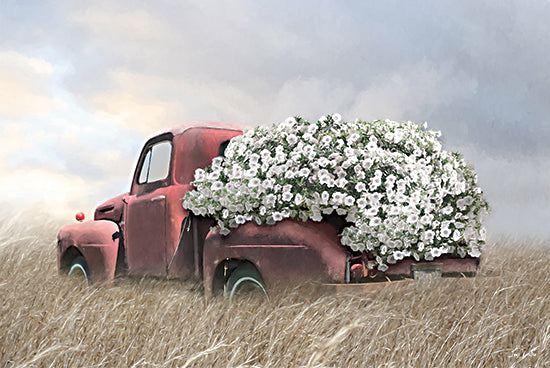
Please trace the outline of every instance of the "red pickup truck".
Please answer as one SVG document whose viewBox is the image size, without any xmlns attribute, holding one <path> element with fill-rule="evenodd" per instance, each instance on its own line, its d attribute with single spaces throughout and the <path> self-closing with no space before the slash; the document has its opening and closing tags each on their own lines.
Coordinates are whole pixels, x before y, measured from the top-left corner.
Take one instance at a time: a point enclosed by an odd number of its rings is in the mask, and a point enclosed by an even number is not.
<svg viewBox="0 0 550 368">
<path fill-rule="evenodd" d="M 345 222 L 337 216 L 328 217 L 322 222 L 285 220 L 273 226 L 245 223 L 226 236 L 219 235 L 211 219 L 193 215 L 182 207 L 182 198 L 188 190 L 193 190 L 194 170 L 208 166 L 228 140 L 242 133 L 242 127 L 216 123 L 182 125 L 162 132 L 147 141 L 141 152 L 129 192 L 118 196 L 98 206 L 93 220 L 67 225 L 61 228 L 58 235 L 57 252 L 58 269 L 61 274 L 79 275 L 91 283 L 111 282 L 118 274 L 147 275 L 186 279 L 202 279 L 206 295 L 224 294 L 230 298 L 241 291 L 255 290 L 266 296 L 276 285 L 308 281 L 338 285 L 343 287 L 389 280 L 413 278 L 418 281 L 446 276 L 475 275 L 479 264 L 479 258 L 443 256 L 432 262 L 405 259 L 393 264 L 384 272 L 377 270 L 371 256 L 366 253 L 355 253 L 341 244 L 338 236 Z"/>
</svg>

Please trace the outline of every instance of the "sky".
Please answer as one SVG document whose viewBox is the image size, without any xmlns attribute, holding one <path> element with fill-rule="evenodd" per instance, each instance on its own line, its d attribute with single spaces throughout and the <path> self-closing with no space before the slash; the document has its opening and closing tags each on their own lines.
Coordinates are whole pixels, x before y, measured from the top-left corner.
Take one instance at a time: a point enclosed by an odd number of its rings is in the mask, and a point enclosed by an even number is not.
<svg viewBox="0 0 550 368">
<path fill-rule="evenodd" d="M 311 119 L 337 112 L 346 120 L 390 119 L 400 121 L 428 122 L 429 128 L 442 131 L 444 149 L 461 152 L 478 173 L 480 185 L 493 210 L 486 222 L 489 236 L 550 237 L 550 4 L 548 0 L 518 1 L 457 1 L 437 0 L 415 1 L 171 1 L 32 1 L 0 0 L 0 186 L 2 207 L 17 210 L 34 206 L 71 219 L 69 214 L 83 209 L 90 218 L 94 206 L 127 190 L 142 143 L 156 131 L 185 122 L 212 120 L 249 125 L 270 124 L 297 115 Z"/>
</svg>

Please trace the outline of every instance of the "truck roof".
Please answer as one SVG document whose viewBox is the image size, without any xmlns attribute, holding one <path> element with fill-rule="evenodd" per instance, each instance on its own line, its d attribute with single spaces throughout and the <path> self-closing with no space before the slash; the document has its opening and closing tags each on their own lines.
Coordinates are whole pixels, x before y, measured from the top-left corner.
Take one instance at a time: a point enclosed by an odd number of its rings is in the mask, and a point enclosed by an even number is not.
<svg viewBox="0 0 550 368">
<path fill-rule="evenodd" d="M 192 122 L 180 124 L 169 128 L 158 131 L 150 137 L 155 137 L 162 134 L 171 133 L 175 136 L 181 134 L 185 131 L 192 128 L 210 128 L 221 129 L 236 130 L 243 131 L 250 128 L 249 126 L 239 125 L 240 124 L 225 123 L 211 121 L 207 122 Z"/>
</svg>

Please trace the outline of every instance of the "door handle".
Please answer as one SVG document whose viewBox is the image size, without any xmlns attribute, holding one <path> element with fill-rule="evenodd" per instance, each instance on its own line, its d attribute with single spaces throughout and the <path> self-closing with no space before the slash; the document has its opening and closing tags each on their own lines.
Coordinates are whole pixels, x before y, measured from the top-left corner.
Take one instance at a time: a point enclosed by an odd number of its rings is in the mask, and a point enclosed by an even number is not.
<svg viewBox="0 0 550 368">
<path fill-rule="evenodd" d="M 155 202 L 163 200 L 167 197 L 163 195 L 159 195 L 161 196 L 154 197 L 149 201 L 154 202 Z"/>
</svg>

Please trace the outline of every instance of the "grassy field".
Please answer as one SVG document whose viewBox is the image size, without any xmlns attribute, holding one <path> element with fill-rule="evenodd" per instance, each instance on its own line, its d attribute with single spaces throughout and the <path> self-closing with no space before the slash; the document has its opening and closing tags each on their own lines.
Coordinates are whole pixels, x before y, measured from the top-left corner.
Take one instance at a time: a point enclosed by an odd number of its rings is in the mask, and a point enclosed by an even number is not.
<svg viewBox="0 0 550 368">
<path fill-rule="evenodd" d="M 296 289 L 273 297 L 271 302 L 262 304 L 247 300 L 229 304 L 223 300 L 205 300 L 198 286 L 191 283 L 150 279 L 118 281 L 114 286 L 84 287 L 56 274 L 55 238 L 59 223 L 42 214 L 9 216 L 0 214 L 0 367 L 372 367 L 549 367 L 550 361 L 550 244 L 540 241 L 490 241 L 482 261 L 482 272 L 474 279 L 444 280 L 439 288 L 422 291 L 409 287 L 390 286 L 377 293 L 359 296 L 306 296 Z"/>
</svg>

